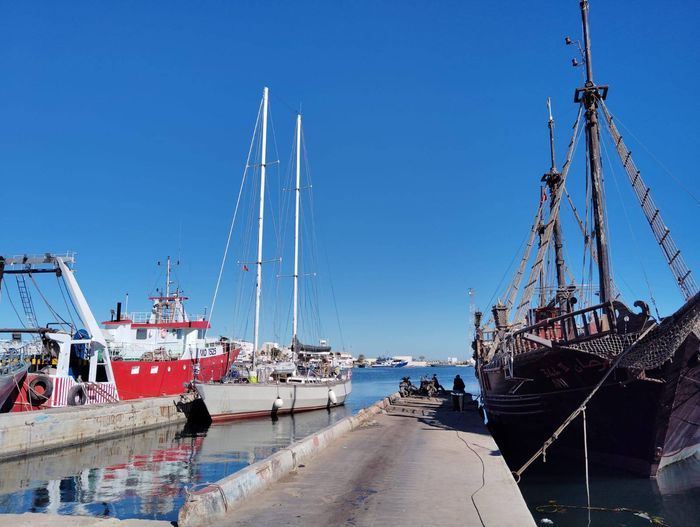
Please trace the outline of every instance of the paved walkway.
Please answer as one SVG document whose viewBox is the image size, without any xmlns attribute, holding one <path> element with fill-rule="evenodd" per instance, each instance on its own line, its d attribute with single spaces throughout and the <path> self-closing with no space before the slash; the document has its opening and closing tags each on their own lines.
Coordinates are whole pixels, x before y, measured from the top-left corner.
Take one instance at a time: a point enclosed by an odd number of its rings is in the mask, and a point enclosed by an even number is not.
<svg viewBox="0 0 700 527">
<path fill-rule="evenodd" d="M 112 518 L 102 518 L 82 516 L 74 516 L 40 513 L 26 513 L 22 514 L 0 514 L 0 525 L 11 527 L 172 527 L 171 522 L 132 519 L 124 520 L 120 520 Z"/>
<path fill-rule="evenodd" d="M 406 398 L 400 400 L 360 428 L 347 434 L 297 470 L 229 513 L 231 517 L 212 525 L 219 527 L 258 527 L 262 525 L 320 527 L 331 526 L 394 527 L 398 525 L 519 527 L 535 525 L 516 484 L 490 435 L 472 406 L 461 413 L 452 411 L 447 402 L 440 399 Z"/>
</svg>

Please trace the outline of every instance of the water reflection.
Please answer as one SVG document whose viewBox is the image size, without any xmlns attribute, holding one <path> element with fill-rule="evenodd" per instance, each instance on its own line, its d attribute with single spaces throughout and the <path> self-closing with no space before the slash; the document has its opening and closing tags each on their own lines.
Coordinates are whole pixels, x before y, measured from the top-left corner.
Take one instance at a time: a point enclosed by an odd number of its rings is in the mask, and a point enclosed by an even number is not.
<svg viewBox="0 0 700 527">
<path fill-rule="evenodd" d="M 351 411 L 346 408 L 335 408 L 330 411 L 309 412 L 275 419 L 261 419 L 202 428 L 176 425 L 116 439 L 112 439 L 50 453 L 0 463 L 0 513 L 43 512 L 175 520 L 184 500 L 186 488 L 218 480 L 270 455 L 289 444 L 341 419 Z"/>
<path fill-rule="evenodd" d="M 630 527 L 649 525 L 649 521 L 632 513 L 612 512 L 613 509 L 622 507 L 646 512 L 653 516 L 661 516 L 671 527 L 698 526 L 697 520 L 700 516 L 700 457 L 695 457 L 666 467 L 660 472 L 657 479 L 642 478 L 597 465 L 590 465 L 591 504 L 596 507 L 605 507 L 612 510 L 607 512 L 591 512 L 591 527 L 602 527 L 626 525 Z M 551 520 L 559 527 L 576 527 L 588 524 L 587 512 L 582 509 L 569 509 L 565 512 L 557 513 L 537 511 L 537 507 L 546 505 L 552 499 L 560 505 L 580 507 L 586 504 L 585 481 L 583 463 L 554 465 L 549 462 L 546 467 L 540 464 L 524 474 L 520 488 L 538 525 L 544 517 Z"/>
<path fill-rule="evenodd" d="M 667 466 L 658 473 L 656 481 L 660 493 L 664 495 L 679 494 L 694 489 L 700 489 L 700 452 L 696 452 L 695 455 L 680 462 Z"/>
<path fill-rule="evenodd" d="M 120 508 L 115 502 L 124 500 L 132 502 L 137 517 L 158 517 L 170 514 L 181 502 L 184 487 L 192 483 L 195 477 L 194 458 L 204 438 L 200 435 L 188 433 L 180 424 L 129 436 L 75 447 L 48 454 L 7 461 L 0 464 L 0 511 L 5 513 L 30 511 L 69 514 L 96 514 L 108 516 L 120 516 Z"/>
</svg>

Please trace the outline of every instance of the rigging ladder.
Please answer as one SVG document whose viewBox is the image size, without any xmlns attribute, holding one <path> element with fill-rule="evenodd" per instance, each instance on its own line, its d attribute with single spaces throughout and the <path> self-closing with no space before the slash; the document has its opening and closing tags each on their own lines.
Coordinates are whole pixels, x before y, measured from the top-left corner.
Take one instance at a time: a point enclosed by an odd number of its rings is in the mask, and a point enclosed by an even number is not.
<svg viewBox="0 0 700 527">
<path fill-rule="evenodd" d="M 38 324 L 31 296 L 26 284 L 26 282 L 23 274 L 16 274 L 15 277 L 21 302 L 25 317 L 30 328 L 37 328 Z M 40 340 L 39 334 L 33 334 L 33 340 Z"/>
<path fill-rule="evenodd" d="M 670 230 L 666 225 L 662 218 L 659 210 L 652 199 L 649 188 L 642 179 L 641 174 L 632 160 L 632 153 L 625 144 L 606 105 L 601 100 L 601 105 L 607 125 L 614 142 L 619 157 L 627 174 L 632 187 L 658 244 L 662 250 L 667 263 L 673 274 L 684 298 L 688 300 L 699 290 L 692 274 L 670 234 Z"/>
</svg>

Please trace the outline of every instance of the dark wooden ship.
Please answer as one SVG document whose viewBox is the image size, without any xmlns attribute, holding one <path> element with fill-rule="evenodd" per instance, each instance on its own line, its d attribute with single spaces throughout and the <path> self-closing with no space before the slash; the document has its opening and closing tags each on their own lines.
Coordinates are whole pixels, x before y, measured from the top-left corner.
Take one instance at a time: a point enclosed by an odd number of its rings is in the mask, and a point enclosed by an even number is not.
<svg viewBox="0 0 700 527">
<path fill-rule="evenodd" d="M 696 282 L 677 248 L 605 104 L 608 88 L 593 81 L 588 20 L 588 1 L 580 1 L 583 31 L 582 55 L 587 77 L 584 87 L 576 89 L 574 101 L 581 106 L 561 173 L 557 170 L 554 155 L 553 122 L 550 112 L 551 169 L 542 179 L 550 196 L 540 201 L 527 246 L 504 302 L 494 306 L 491 319 L 482 324 L 483 314 L 476 312 L 474 355 L 487 424 L 517 477 L 537 458 L 572 454 L 583 457 L 584 444 L 591 460 L 626 469 L 645 476 L 654 476 L 662 467 L 694 454 L 700 446 L 700 296 Z M 672 316 L 653 318 L 647 303 L 637 300 L 631 308 L 619 299 L 610 271 L 604 209 L 600 146 L 601 123 L 605 125 L 655 237 L 686 301 Z M 592 217 L 592 233 L 583 232 L 598 278 L 598 304 L 580 308 L 579 287 L 566 281 L 559 210 L 580 123 L 584 123 Z M 556 282 L 551 295 L 543 283 L 548 253 L 553 255 Z M 536 236 L 540 237 L 534 261 L 522 289 L 521 284 Z M 539 282 L 540 295 L 533 300 Z"/>
</svg>

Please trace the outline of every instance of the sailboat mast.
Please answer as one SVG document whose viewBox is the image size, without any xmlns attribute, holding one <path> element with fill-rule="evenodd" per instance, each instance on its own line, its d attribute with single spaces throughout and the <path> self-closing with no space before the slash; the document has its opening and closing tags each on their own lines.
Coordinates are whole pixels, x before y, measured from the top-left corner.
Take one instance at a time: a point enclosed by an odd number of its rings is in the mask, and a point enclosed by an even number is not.
<svg viewBox="0 0 700 527">
<path fill-rule="evenodd" d="M 566 283 L 564 265 L 562 234 L 561 223 L 558 215 L 555 220 L 553 234 L 554 238 L 555 260 L 557 283 L 557 300 L 562 310 L 568 311 L 564 301 L 563 294 L 566 288 Z M 557 169 L 555 155 L 554 124 L 551 106 L 551 100 L 547 97 L 547 105 L 549 117 L 548 124 L 549 131 L 550 149 L 551 164 L 549 173 L 545 175 L 545 179 L 549 187 L 550 193 L 550 213 L 554 204 L 553 196 L 557 188 L 561 183 L 561 177 Z"/>
<path fill-rule="evenodd" d="M 254 333 L 254 343 L 252 361 L 252 368 L 255 369 L 256 365 L 256 355 L 258 350 L 259 340 L 260 312 L 261 285 L 262 273 L 263 229 L 265 194 L 266 160 L 267 126 L 268 100 L 268 88 L 264 86 L 263 93 L 263 108 L 262 131 L 260 180 L 260 195 L 258 225 L 258 248 L 256 265 L 257 269 L 256 280 L 256 299 L 255 310 Z"/>
<path fill-rule="evenodd" d="M 295 198 L 295 211 L 294 260 L 293 289 L 293 334 L 292 341 L 293 351 L 297 352 L 298 342 L 297 334 L 298 326 L 298 289 L 299 267 L 299 234 L 300 212 L 300 180 L 301 134 L 301 123 L 302 119 L 301 114 L 297 114 L 296 131 L 296 175 Z"/>
<path fill-rule="evenodd" d="M 583 103 L 585 109 L 587 145 L 591 178 L 591 185 L 598 266 L 599 282 L 599 295 L 601 303 L 609 302 L 612 296 L 608 248 L 606 239 L 607 233 L 604 212 L 602 179 L 600 157 L 600 133 L 597 109 L 599 97 L 605 97 L 599 93 L 599 88 L 603 90 L 603 94 L 607 91 L 607 87 L 599 87 L 594 84 L 593 76 L 588 17 L 589 4 L 587 0 L 582 0 L 580 3 L 582 18 L 586 72 L 586 82 L 584 88 L 577 90 L 577 102 Z M 583 96 L 582 101 L 578 97 L 580 92 Z"/>
</svg>

